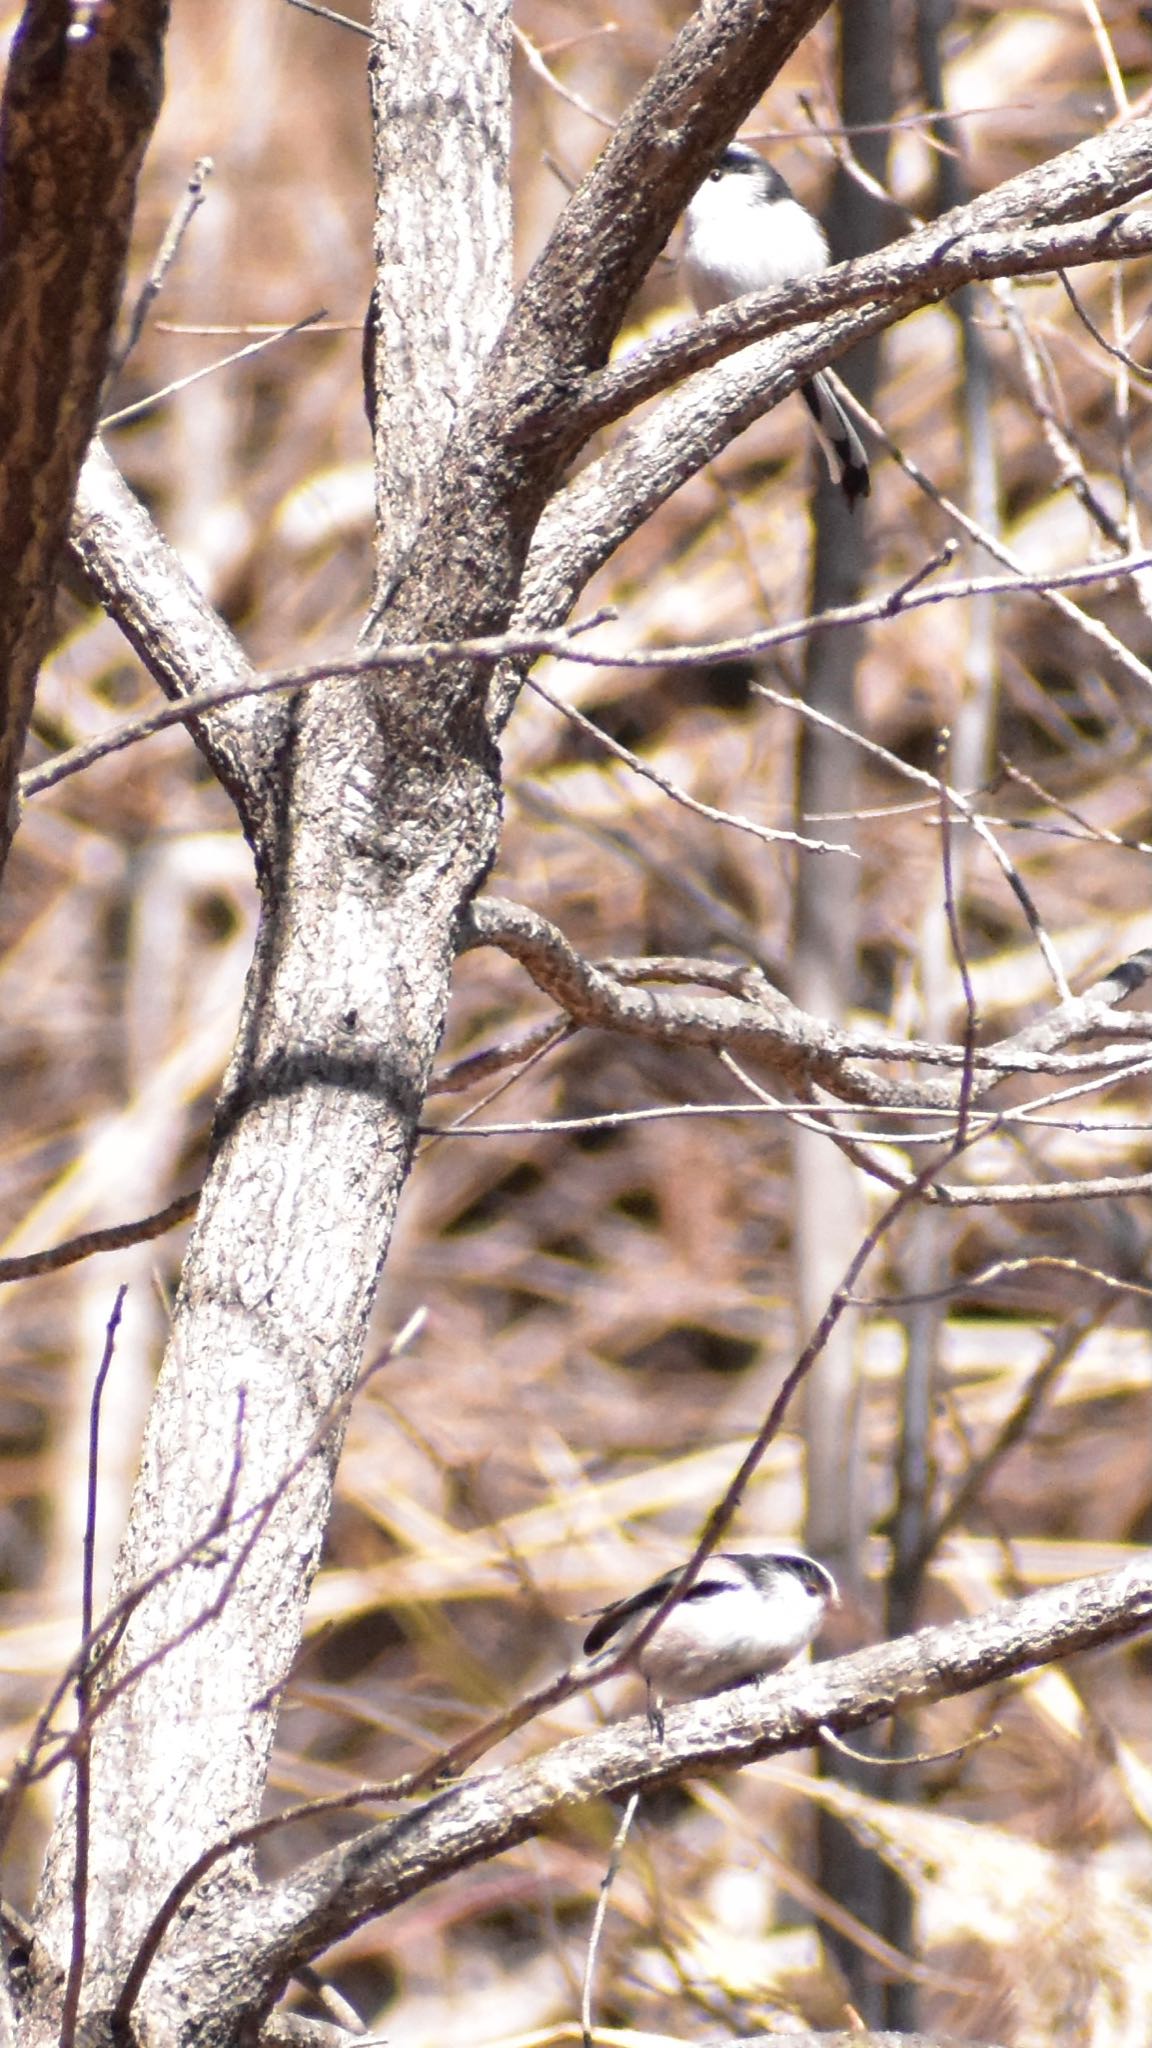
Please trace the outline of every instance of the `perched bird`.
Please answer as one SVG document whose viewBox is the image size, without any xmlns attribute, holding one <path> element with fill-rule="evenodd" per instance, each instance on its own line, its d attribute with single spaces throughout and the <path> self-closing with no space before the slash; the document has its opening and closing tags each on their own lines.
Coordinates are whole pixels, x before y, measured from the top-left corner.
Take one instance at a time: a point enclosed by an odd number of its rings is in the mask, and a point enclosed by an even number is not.
<svg viewBox="0 0 1152 2048">
<path fill-rule="evenodd" d="M 758 153 L 742 144 L 729 145 L 688 206 L 683 263 L 689 290 L 698 311 L 705 312 L 750 293 L 778 287 L 819 274 L 829 263 L 828 245 L 820 224 L 796 199 L 783 176 Z M 801 388 L 833 475 L 851 509 L 871 491 L 868 461 L 864 446 L 823 373 Z"/>
<path fill-rule="evenodd" d="M 695 1580 L 636 1656 L 624 1660 L 646 1680 L 649 1719 L 659 1736 L 664 1731 L 660 1703 L 705 1697 L 783 1669 L 814 1639 L 830 1604 L 838 1604 L 836 1583 L 826 1568 L 802 1552 L 784 1549 L 760 1553 L 715 1553 L 707 1559 Z M 640 1591 L 603 1609 L 586 1635 L 583 1646 L 586 1657 L 607 1650 L 625 1651 L 676 1583 L 679 1573 L 672 1570 Z"/>
</svg>

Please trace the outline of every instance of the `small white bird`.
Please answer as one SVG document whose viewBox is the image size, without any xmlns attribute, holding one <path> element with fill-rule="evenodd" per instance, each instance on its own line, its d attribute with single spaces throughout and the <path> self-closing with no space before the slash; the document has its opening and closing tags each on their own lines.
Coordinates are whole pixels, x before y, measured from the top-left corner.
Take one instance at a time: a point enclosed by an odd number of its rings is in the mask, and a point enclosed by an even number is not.
<svg viewBox="0 0 1152 2048">
<path fill-rule="evenodd" d="M 688 206 L 683 263 L 689 290 L 698 311 L 706 312 L 750 293 L 772 289 L 819 274 L 829 265 L 828 245 L 820 224 L 796 199 L 783 176 L 757 152 L 739 143 L 728 146 Z M 871 491 L 868 460 L 862 443 L 823 373 L 801 388 L 832 473 L 851 509 Z"/>
<path fill-rule="evenodd" d="M 827 1610 L 840 1599 L 834 1579 L 824 1566 L 800 1551 L 777 1550 L 763 1553 L 717 1553 L 709 1557 L 690 1587 L 635 1658 L 624 1660 L 646 1680 L 649 1718 L 658 1735 L 663 1733 L 660 1703 L 705 1697 L 783 1669 L 815 1638 Z M 625 1650 L 672 1588 L 680 1573 L 671 1571 L 643 1589 L 603 1610 L 583 1640 L 586 1657 L 608 1649 Z"/>
</svg>

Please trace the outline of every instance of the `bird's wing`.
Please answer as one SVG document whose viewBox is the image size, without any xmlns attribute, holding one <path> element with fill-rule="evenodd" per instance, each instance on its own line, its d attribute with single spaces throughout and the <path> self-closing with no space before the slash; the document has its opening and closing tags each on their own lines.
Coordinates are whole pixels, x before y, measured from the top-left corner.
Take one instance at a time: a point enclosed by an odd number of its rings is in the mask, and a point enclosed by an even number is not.
<svg viewBox="0 0 1152 2048">
<path fill-rule="evenodd" d="M 584 1639 L 583 1653 L 589 1656 L 604 1648 L 629 1620 L 653 1612 L 665 1599 L 680 1575 L 679 1569 L 670 1571 L 640 1591 L 603 1609 Z M 704 1568 L 704 1573 L 695 1580 L 683 1596 L 685 1602 L 699 1601 L 731 1588 L 731 1579 Z"/>
</svg>

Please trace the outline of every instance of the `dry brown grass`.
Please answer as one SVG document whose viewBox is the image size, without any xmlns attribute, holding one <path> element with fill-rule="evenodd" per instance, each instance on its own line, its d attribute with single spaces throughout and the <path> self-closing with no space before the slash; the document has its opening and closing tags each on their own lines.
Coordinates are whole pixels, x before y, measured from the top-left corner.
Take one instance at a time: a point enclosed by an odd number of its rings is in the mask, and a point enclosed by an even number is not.
<svg viewBox="0 0 1152 2048">
<path fill-rule="evenodd" d="M 735 1464 L 795 1350 L 785 1126 L 719 1117 L 600 1132 L 444 1138 L 420 1154 L 379 1306 L 380 1337 L 423 1302 L 428 1329 L 359 1402 L 274 1777 L 278 1801 L 390 1776 L 566 1658 L 579 1613 L 679 1558 Z M 1135 1648 L 934 1713 L 921 1738 L 943 1748 L 997 1714 L 1004 1740 L 925 1777 L 926 1804 L 897 1807 L 815 1783 L 795 1762 L 687 1793 L 646 1827 L 615 1893 L 601 1974 L 604 2021 L 678 2035 L 769 2025 L 791 2012 L 842 2025 L 843 2003 L 815 1933 L 805 1872 L 813 1799 L 838 1800 L 909 1876 L 921 1905 L 926 2019 L 1008 2043 L 1142 2044 L 1152 2037 L 1152 1752 L 1148 1655 Z M 130 402 L 239 343 L 175 330 L 292 321 L 322 305 L 347 331 L 306 333 L 185 391 L 112 439 L 113 452 L 257 661 L 295 663 L 350 644 L 370 587 L 370 474 L 356 332 L 370 286 L 370 158 L 362 41 L 273 0 L 176 0 L 167 107 L 147 172 L 137 238 L 143 274 L 195 156 L 212 154 L 216 174 L 118 401 Z M 4 893 L 0 993 L 5 1253 L 148 1212 L 197 1179 L 250 946 L 256 904 L 248 853 L 186 735 L 173 730 L 38 799 L 20 833 Z M 0 1706 L 7 1759 L 76 1637 L 86 1404 L 115 1287 L 131 1285 L 104 1422 L 103 1568 L 120 1525 L 182 1245 L 171 1238 L 3 1291 Z M 687 815 L 527 695 L 507 736 L 508 830 L 494 887 L 548 912 L 587 953 L 750 951 L 786 978 L 794 856 Z M 614 1823 L 586 1812 L 565 1831 L 445 1886 L 345 1944 L 335 1974 L 395 2042 L 540 2040 L 573 2016 L 588 1911 Z M 932 1619 L 1120 1558 L 1152 1528 L 1152 1358 L 1146 1298 L 1115 1296 L 932 1574 Z M 587 594 L 620 608 L 622 646 L 726 635 L 806 610 L 812 451 L 792 400 L 649 522 Z M 1146 763 L 1152 705 L 1031 599 L 998 609 L 999 746 L 1057 797 L 1121 839 L 1152 839 Z M 776 825 L 791 823 L 795 723 L 724 675 L 555 669 L 545 680 L 699 797 Z M 995 109 L 965 123 L 972 185 L 987 186 L 1099 127 L 1108 92 L 1087 7 L 1040 0 L 1030 9 L 959 8 L 949 82 L 954 105 Z M 1077 987 L 1152 937 L 1147 852 L 1084 837 L 1040 798 L 1004 785 L 986 798 Z M 944 1330 L 935 1459 L 943 1496 L 1012 1409 L 1053 1328 L 1094 1292 L 1082 1275 L 1043 1270 L 954 1298 Z M 926 932 L 940 898 L 939 829 L 895 775 L 869 768 L 860 876 L 867 955 L 855 1001 L 874 1023 L 919 1028 Z M 710 1060 L 589 1036 L 569 1041 L 477 1116 L 483 1124 L 735 1099 L 735 1081 Z M 861 723 L 899 756 L 921 761 L 963 692 L 968 616 L 953 606 L 873 631 L 860 678 Z M 1056 378 L 1065 421 L 1110 501 L 1126 446 L 1147 518 L 1148 384 L 1132 381 L 1128 428 L 1116 422 L 1117 369 L 1088 338 L 1055 282 L 1014 295 Z M 985 297 L 1009 542 L 1039 565 L 1085 560 L 1094 538 L 1056 474 L 995 301 Z M 686 6 L 627 0 L 608 31 L 593 0 L 526 0 L 516 18 L 569 84 L 612 117 L 649 70 Z M 889 431 L 955 496 L 965 494 L 954 323 L 933 309 L 888 336 L 878 409 Z M 955 1229 L 955 1271 L 1040 1250 L 1147 1279 L 1147 1199 L 1121 1204 L 967 1213 Z M 67 595 L 37 714 L 37 755 L 96 733 L 152 696 L 113 627 Z M 972 850 L 961 909 L 982 1018 L 995 1036 L 1053 1000 L 1032 936 L 992 862 Z M 544 154 L 578 174 L 598 147 L 598 128 L 517 60 L 516 200 L 520 257 L 528 263 L 564 199 Z M 1032 1134 L 1026 1170 L 1036 1178 L 1149 1168 L 1148 1088 L 1137 1084 L 1071 1107 L 1082 1123 Z M 514 965 L 486 951 L 461 963 L 443 1052 L 446 1061 L 525 1028 L 544 1008 Z M 893 464 L 881 460 L 871 509 L 877 590 L 913 570 L 948 530 Z M 878 1526 L 889 1503 L 903 1331 L 880 1309 L 863 1332 L 869 1479 Z M 826 23 L 748 127 L 797 132 L 777 160 L 818 205 L 830 160 L 798 116 L 797 90 L 826 95 L 832 48 Z M 767 1459 L 739 1533 L 793 1536 L 803 1518 L 803 1449 L 795 1431 Z M 1085 603 L 1149 661 L 1152 629 L 1131 594 L 1101 590 Z M 1134 95 L 1148 85 L 1149 35 L 1134 10 L 1111 8 L 1117 51 Z M 894 150 L 896 188 L 907 205 L 926 204 L 931 154 L 910 128 Z M 673 270 L 657 269 L 630 316 L 629 333 L 684 314 Z M 27 1902 L 48 1811 L 28 1811 L 6 1889 Z M 610 1702 L 581 1698 L 518 1741 L 541 1743 L 589 1724 Z M 1096 319 L 1110 321 L 1110 278 L 1079 280 Z M 269 1852 L 279 1866 L 323 1839 L 304 1828 Z M 876 1291 L 901 1285 L 899 1242 L 869 1280 Z M 1123 284 L 1129 321 L 1148 300 L 1144 269 Z M 446 1125 L 472 1098 L 439 1097 L 428 1121 Z M 872 1556 L 878 1620 L 885 1545 Z M 796 682 L 790 655 L 767 678 Z"/>
</svg>

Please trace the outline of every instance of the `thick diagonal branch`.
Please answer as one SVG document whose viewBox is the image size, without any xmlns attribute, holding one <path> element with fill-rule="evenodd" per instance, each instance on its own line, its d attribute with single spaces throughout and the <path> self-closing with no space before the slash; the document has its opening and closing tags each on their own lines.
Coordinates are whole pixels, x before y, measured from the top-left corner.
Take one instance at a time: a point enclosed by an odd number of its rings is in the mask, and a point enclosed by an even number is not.
<svg viewBox="0 0 1152 2048">
<path fill-rule="evenodd" d="M 483 1774 L 315 1859 L 244 1910 L 242 1927 L 220 1925 L 216 1968 L 220 1996 L 259 2010 L 300 1963 L 313 1957 L 356 1925 L 452 1874 L 514 1846 L 551 1826 L 571 1807 L 597 1797 L 652 1790 L 693 1773 L 721 1770 L 814 1743 L 825 1725 L 840 1733 L 868 1725 L 909 1707 L 974 1691 L 1056 1659 L 1135 1636 L 1152 1625 L 1152 1563 L 1143 1557 L 1117 1572 L 1031 1595 L 951 1626 L 927 1629 L 889 1644 L 819 1665 L 797 1677 L 670 1712 L 660 1744 L 640 1719 L 559 1746 L 523 1765 Z"/>
</svg>

